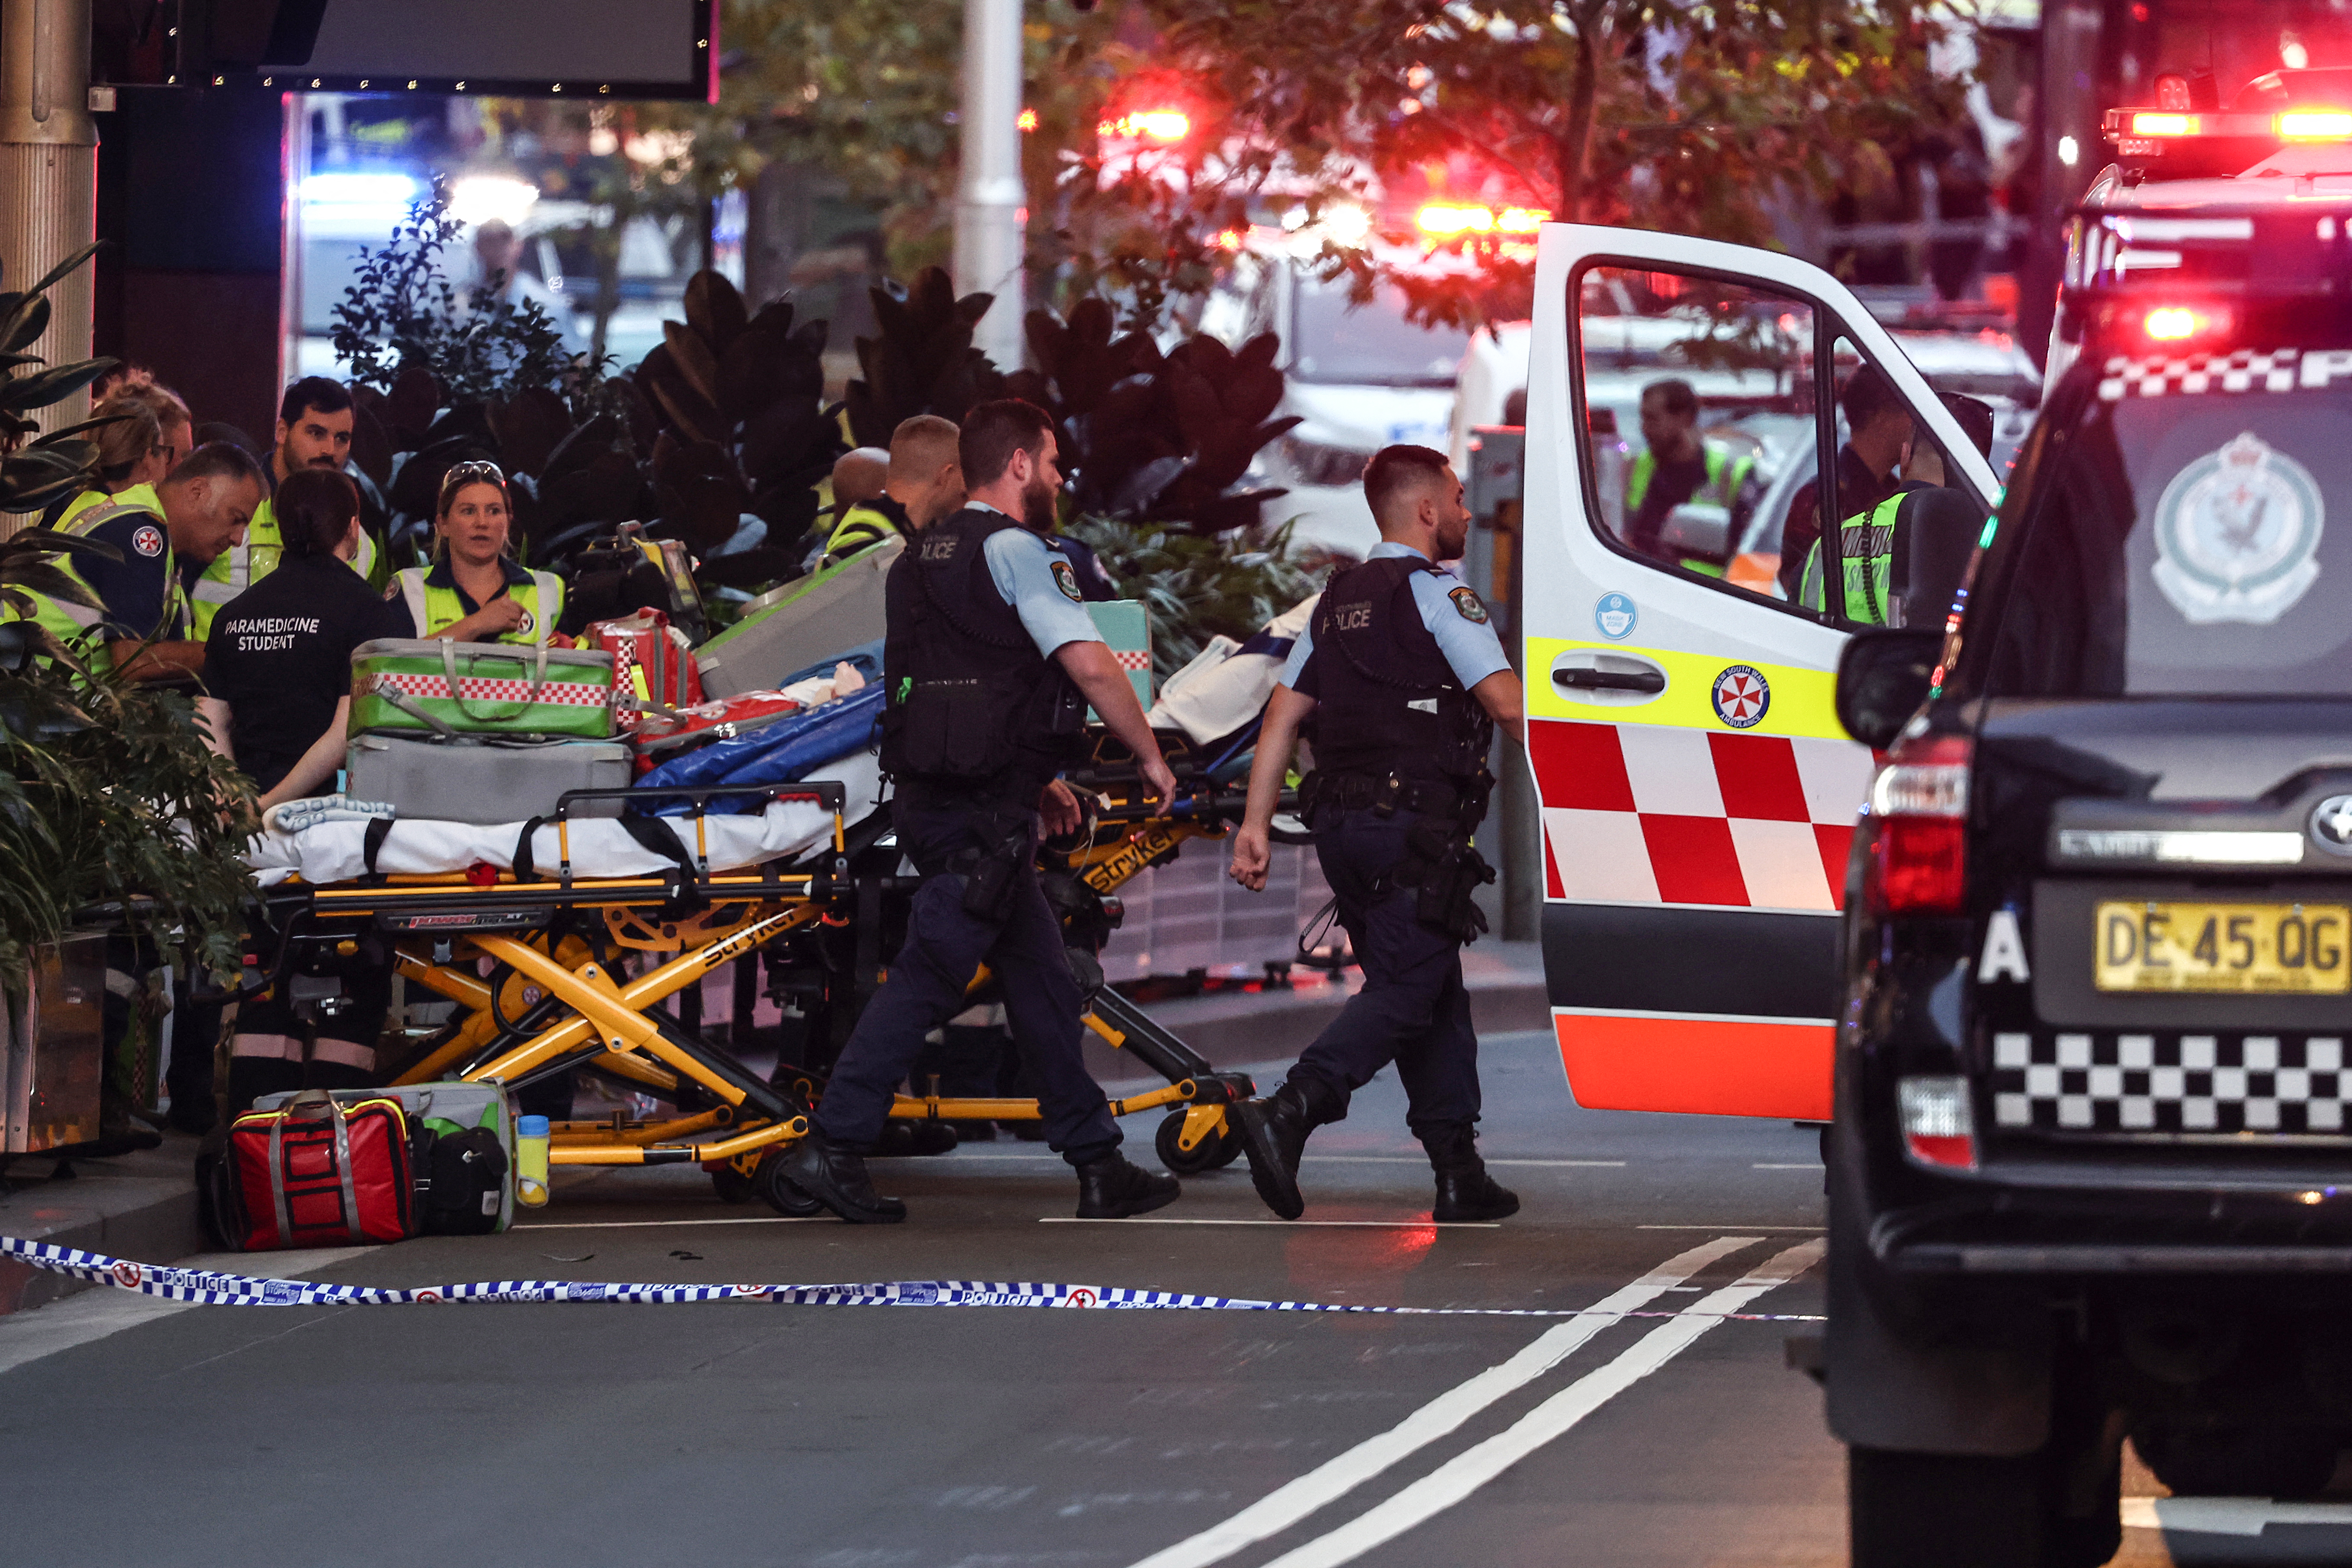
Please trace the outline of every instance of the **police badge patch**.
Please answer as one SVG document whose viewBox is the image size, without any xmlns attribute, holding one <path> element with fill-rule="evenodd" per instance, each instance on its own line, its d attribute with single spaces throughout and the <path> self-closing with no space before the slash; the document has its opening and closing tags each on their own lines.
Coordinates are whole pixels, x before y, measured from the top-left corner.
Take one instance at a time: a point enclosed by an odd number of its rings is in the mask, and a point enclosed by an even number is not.
<svg viewBox="0 0 2352 1568">
<path fill-rule="evenodd" d="M 1074 603 L 1083 603 L 1083 596 L 1076 579 L 1074 569 L 1068 561 L 1057 558 L 1051 563 L 1051 570 L 1056 585 L 1064 595 Z"/>
<path fill-rule="evenodd" d="M 2152 574 L 2162 595 L 2193 625 L 2230 622 L 2273 624 L 2302 598 L 2320 573 L 2314 558 L 2323 531 L 2324 504 L 2315 479 L 2306 467 L 2247 432 L 2185 466 L 2166 487 L 2154 512 L 2153 538 L 2159 555 Z"/>
<path fill-rule="evenodd" d="M 1474 590 L 1465 584 L 1449 591 L 1449 595 L 1462 617 L 1475 624 L 1486 624 L 1489 619 L 1488 611 Z"/>
</svg>

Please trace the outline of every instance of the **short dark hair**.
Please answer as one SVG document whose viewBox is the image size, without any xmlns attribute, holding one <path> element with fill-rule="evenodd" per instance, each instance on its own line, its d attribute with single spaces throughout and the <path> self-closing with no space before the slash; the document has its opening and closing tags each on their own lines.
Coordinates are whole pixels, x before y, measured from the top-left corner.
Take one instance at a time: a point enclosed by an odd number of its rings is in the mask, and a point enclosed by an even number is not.
<svg viewBox="0 0 2352 1568">
<path fill-rule="evenodd" d="M 1941 401 L 1981 455 L 1990 459 L 1995 426 L 1995 415 L 1990 405 L 1980 399 L 1959 394 L 1944 394 Z"/>
<path fill-rule="evenodd" d="M 1016 451 L 1040 452 L 1054 426 L 1050 416 L 1035 404 L 1016 397 L 982 403 L 971 410 L 961 425 L 958 440 L 959 460 L 967 486 L 976 488 L 991 484 L 1003 475 Z"/>
<path fill-rule="evenodd" d="M 281 401 L 278 419 L 291 426 L 306 412 L 313 411 L 324 414 L 341 413 L 354 406 L 352 395 L 345 385 L 328 377 L 313 375 L 301 378 L 289 386 Z"/>
<path fill-rule="evenodd" d="M 1883 412 L 1892 407 L 1909 414 L 1908 406 L 1885 376 L 1874 365 L 1863 364 L 1852 373 L 1841 392 L 1839 401 L 1852 434 L 1860 432 Z"/>
<path fill-rule="evenodd" d="M 1366 467 L 1362 480 L 1368 504 L 1378 522 L 1387 503 L 1398 495 L 1425 481 L 1442 479 L 1450 464 L 1445 454 L 1418 445 L 1392 445 L 1377 451 Z"/>
<path fill-rule="evenodd" d="M 279 484 L 272 507 L 287 559 L 330 556 L 347 536 L 350 525 L 360 510 L 360 498 L 355 483 L 341 471 L 315 468 L 297 470 Z"/>
<path fill-rule="evenodd" d="M 164 482 L 168 484 L 182 484 L 199 479 L 251 479 L 267 494 L 269 488 L 268 476 L 253 455 L 238 445 L 226 440 L 212 440 L 196 447 L 171 470 Z"/>
<path fill-rule="evenodd" d="M 1694 388 L 1688 382 L 1678 378 L 1670 378 L 1652 383 L 1643 387 L 1641 396 L 1643 402 L 1655 395 L 1665 412 L 1680 416 L 1696 417 L 1699 410 L 1699 402 Z"/>
</svg>

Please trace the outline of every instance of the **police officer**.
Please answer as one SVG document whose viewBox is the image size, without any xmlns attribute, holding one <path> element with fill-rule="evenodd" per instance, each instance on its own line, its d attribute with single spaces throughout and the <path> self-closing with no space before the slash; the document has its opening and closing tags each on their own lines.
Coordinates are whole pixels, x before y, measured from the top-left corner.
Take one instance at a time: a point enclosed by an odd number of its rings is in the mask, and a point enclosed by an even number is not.
<svg viewBox="0 0 2352 1568">
<path fill-rule="evenodd" d="M 443 477 L 436 510 L 434 565 L 396 572 L 385 597 L 406 610 L 412 637 L 529 645 L 555 638 L 565 612 L 564 580 L 552 573 L 527 571 L 511 559 L 509 492 L 502 471 L 493 463 L 478 460 L 455 464 Z"/>
<path fill-rule="evenodd" d="M 935 415 L 918 415 L 901 422 L 892 436 L 882 494 L 849 506 L 825 545 L 826 555 L 838 559 L 897 535 L 908 535 L 961 509 L 966 495 L 958 453 L 959 430 L 953 422 Z"/>
<path fill-rule="evenodd" d="M 293 473 L 312 468 L 341 472 L 351 454 L 355 417 L 353 402 L 346 386 L 324 376 L 298 379 L 283 394 L 270 466 L 274 481 L 281 483 Z M 219 608 L 276 568 L 283 550 L 274 512 L 266 499 L 240 545 L 213 562 L 193 590 L 198 637 L 205 636 Z M 362 576 L 373 580 L 377 554 L 373 538 L 363 532 L 361 552 L 349 565 Z"/>
<path fill-rule="evenodd" d="M 1520 735 L 1523 692 L 1475 593 L 1436 563 L 1461 556 L 1469 521 L 1461 484 L 1443 454 L 1419 446 L 1391 446 L 1371 458 L 1362 482 L 1383 540 L 1364 562 L 1330 581 L 1270 699 L 1253 763 L 1244 822 L 1235 834 L 1231 875 L 1254 891 L 1265 886 L 1271 819 L 1301 726 L 1312 716 L 1316 770 L 1301 787 L 1301 805 L 1366 982 L 1298 1059 L 1276 1092 L 1234 1108 L 1258 1193 L 1286 1220 L 1304 1212 L 1297 1169 L 1310 1131 L 1346 1117 L 1351 1094 L 1393 1060 L 1408 1097 L 1408 1124 L 1425 1148 L 1434 1172 L 1437 1221 L 1494 1220 L 1517 1212 L 1517 1199 L 1488 1177 L 1474 1143 L 1481 1100 L 1470 1008 L 1458 949 L 1485 927 L 1471 896 L 1492 875 L 1469 845 L 1494 782 L 1485 766 L 1495 725 Z"/>
<path fill-rule="evenodd" d="M 1727 560 L 1755 502 L 1755 460 L 1752 455 L 1736 454 L 1727 443 L 1704 437 L 1698 431 L 1699 402 L 1689 382 L 1668 378 L 1645 386 L 1640 403 L 1640 421 L 1645 445 L 1628 468 L 1624 489 L 1626 543 L 1642 553 L 1672 560 L 1681 553 L 1661 542 L 1664 527 L 1675 508 L 1692 503 L 1719 507 L 1727 517 Z M 1722 562 L 1696 557 L 1680 563 L 1697 570 L 1720 574 Z"/>
<path fill-rule="evenodd" d="M 204 644 L 190 637 L 191 620 L 181 565 L 208 563 L 235 542 L 267 493 L 262 469 L 250 455 L 230 443 L 215 442 L 198 447 L 155 488 L 152 501 L 119 498 L 79 518 L 85 538 L 110 547 L 121 559 L 63 551 L 47 558 L 90 602 L 20 587 L 28 604 L 10 607 L 6 618 L 33 620 L 95 667 L 118 667 L 135 679 L 165 679 L 202 673 Z"/>
<path fill-rule="evenodd" d="M 932 1030 L 966 1007 L 965 989 L 983 962 L 1001 980 L 1013 1032 L 1036 1080 L 1045 1141 L 1077 1170 L 1080 1218 L 1125 1217 L 1160 1207 L 1179 1195 L 1174 1179 L 1133 1166 L 1118 1151 L 1122 1137 L 1080 1054 L 1082 994 L 1034 867 L 1041 830 L 1065 832 L 1077 824 L 1076 800 L 1055 776 L 1076 749 L 1088 701 L 1138 759 L 1166 812 L 1175 786 L 1127 677 L 1097 637 L 1067 563 L 1045 542 L 1060 482 L 1051 419 L 1035 405 L 1012 398 L 978 405 L 961 428 L 960 463 L 971 486 L 968 506 L 928 528 L 894 565 L 887 582 L 883 765 L 894 780 L 897 841 L 921 875 L 904 944 L 842 1052 L 805 1137 L 786 1155 L 789 1179 L 845 1220 L 886 1224 L 905 1218 L 904 1203 L 876 1195 L 863 1159 L 882 1133 L 895 1090 Z"/>
<path fill-rule="evenodd" d="M 207 640 L 205 696 L 198 701 L 209 744 L 250 776 L 263 809 L 328 788 L 343 762 L 349 719 L 352 651 L 367 641 L 404 632 L 406 616 L 377 595 L 352 567 L 365 535 L 356 486 L 346 474 L 316 468 L 297 471 L 281 484 L 275 499 L 282 554 L 276 570 L 220 609 Z M 322 1025 L 308 1051 L 310 1087 L 347 1088 L 375 1082 L 375 1045 L 390 1004 L 390 956 L 380 942 L 369 937 L 344 967 L 341 1009 Z M 247 1108 L 258 1094 L 304 1087 L 303 1026 L 283 998 L 267 997 L 241 1008 L 231 1049 L 229 1097 L 233 1110 Z"/>
<path fill-rule="evenodd" d="M 1876 367 L 1864 363 L 1851 374 L 1838 395 L 1849 436 L 1837 455 L 1832 515 L 1842 520 L 1870 512 L 1895 492 L 1897 471 L 1912 442 L 1914 421 L 1910 405 Z M 1804 561 L 1820 538 L 1822 514 L 1816 479 L 1806 481 L 1795 494 L 1785 521 L 1777 576 L 1783 596 L 1793 602 L 1800 598 Z"/>
<path fill-rule="evenodd" d="M 1930 622 L 1906 618 L 1906 605 L 1924 609 L 1931 620 L 1948 609 L 1983 522 L 1982 510 L 1962 490 L 1947 485 L 1943 455 L 1932 442 L 1915 438 L 1902 463 L 1895 491 L 1873 507 L 1843 519 L 1840 532 L 1840 562 L 1844 584 L 1843 614 L 1849 621 L 1875 626 L 1925 625 Z M 1993 410 L 1979 399 L 1949 393 L 1941 399 L 1980 453 L 1989 458 L 1994 427 Z M 1798 603 L 1815 612 L 1824 608 L 1826 584 L 1821 544 L 1817 539 L 1808 550 L 1801 575 Z"/>
</svg>

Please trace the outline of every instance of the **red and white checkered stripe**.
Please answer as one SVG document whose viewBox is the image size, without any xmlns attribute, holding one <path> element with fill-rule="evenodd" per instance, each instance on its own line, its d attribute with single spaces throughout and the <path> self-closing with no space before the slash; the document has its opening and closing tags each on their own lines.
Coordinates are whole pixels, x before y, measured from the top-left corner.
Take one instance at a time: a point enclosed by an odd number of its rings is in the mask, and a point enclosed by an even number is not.
<svg viewBox="0 0 2352 1568">
<path fill-rule="evenodd" d="M 1112 649 L 1112 654 L 1119 668 L 1129 672 L 1147 671 L 1151 668 L 1152 657 L 1150 649 Z"/>
<path fill-rule="evenodd" d="M 457 696 L 461 700 L 494 703 L 536 702 L 558 705 L 590 707 L 606 706 L 611 701 L 612 688 L 600 683 L 551 680 L 535 689 L 530 679 L 459 677 Z M 447 700 L 452 696 L 445 675 L 377 671 L 363 678 L 359 689 L 359 695 L 387 689 L 417 699 Z"/>
<path fill-rule="evenodd" d="M 1870 752 L 1850 742 L 1630 724 L 1537 721 L 1528 724 L 1530 748 L 1542 797 L 1550 898 L 1600 902 L 1685 904 L 1828 910 L 1840 908 L 1849 842 L 1874 767 Z"/>
</svg>

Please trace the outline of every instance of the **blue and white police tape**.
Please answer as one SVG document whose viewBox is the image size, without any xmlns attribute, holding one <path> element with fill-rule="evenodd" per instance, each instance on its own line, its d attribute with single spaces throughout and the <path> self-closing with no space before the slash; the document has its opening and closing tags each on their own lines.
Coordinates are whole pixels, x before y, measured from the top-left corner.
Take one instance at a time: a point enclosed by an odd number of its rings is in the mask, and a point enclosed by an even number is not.
<svg viewBox="0 0 2352 1568">
<path fill-rule="evenodd" d="M 467 1302 L 603 1302 L 652 1304 L 730 1300 L 755 1300 L 807 1306 L 1011 1307 L 1185 1310 L 1228 1310 L 1420 1316 L 1668 1318 L 1706 1316 L 1743 1321 L 1808 1322 L 1823 1321 L 1817 1315 L 1603 1310 L 1521 1308 L 1435 1308 L 1258 1300 L 1118 1287 L 1024 1282 L 915 1281 L 821 1285 L 615 1283 L 551 1280 L 502 1280 L 394 1289 L 286 1279 L 142 1263 L 69 1247 L 0 1236 L 0 1257 L 16 1258 L 35 1268 L 151 1296 L 196 1304 L 238 1306 L 387 1305 Z"/>
</svg>

